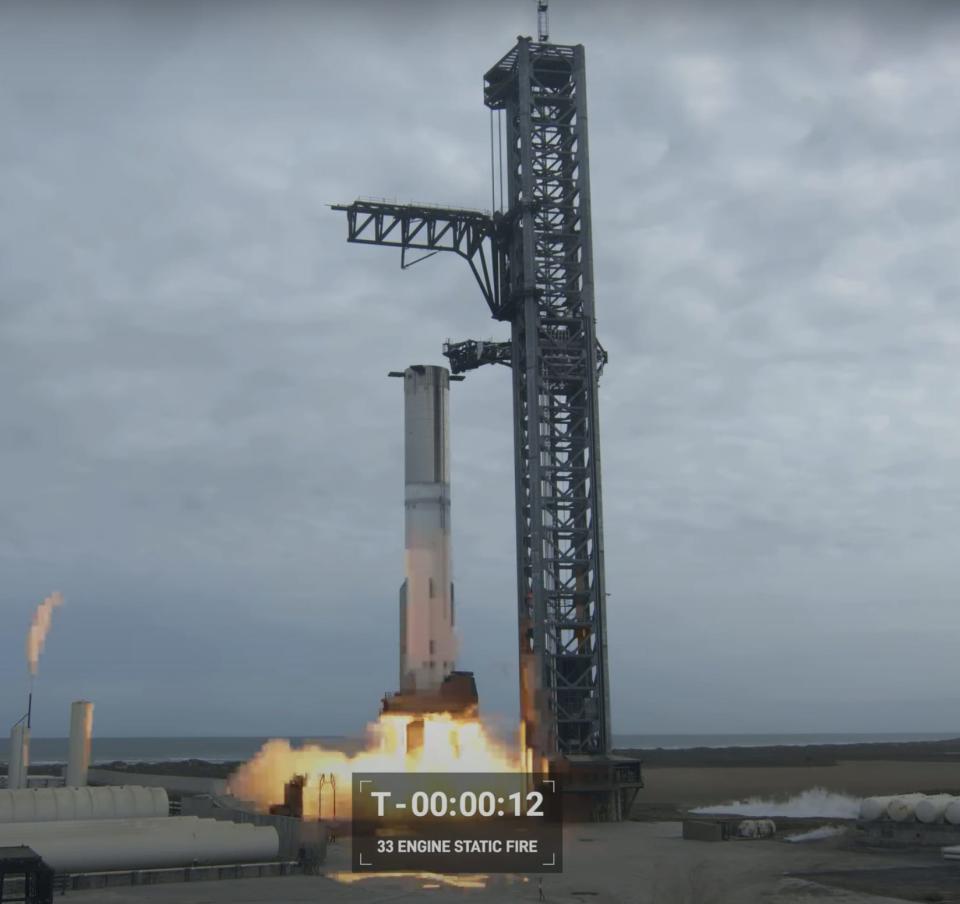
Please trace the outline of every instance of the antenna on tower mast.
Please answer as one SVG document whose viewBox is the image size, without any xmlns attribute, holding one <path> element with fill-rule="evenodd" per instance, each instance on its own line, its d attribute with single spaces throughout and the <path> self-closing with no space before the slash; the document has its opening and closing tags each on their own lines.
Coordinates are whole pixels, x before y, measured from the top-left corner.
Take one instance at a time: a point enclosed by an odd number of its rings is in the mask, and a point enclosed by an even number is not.
<svg viewBox="0 0 960 904">
<path fill-rule="evenodd" d="M 548 0 L 538 0 L 537 5 L 538 29 L 538 43 L 547 43 L 549 39 L 548 8 Z"/>
</svg>

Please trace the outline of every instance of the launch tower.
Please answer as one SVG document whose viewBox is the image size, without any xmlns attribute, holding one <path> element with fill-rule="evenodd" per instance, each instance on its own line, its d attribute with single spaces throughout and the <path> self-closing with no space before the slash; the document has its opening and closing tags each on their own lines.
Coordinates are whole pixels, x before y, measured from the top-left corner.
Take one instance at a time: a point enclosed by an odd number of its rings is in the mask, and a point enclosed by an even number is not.
<svg viewBox="0 0 960 904">
<path fill-rule="evenodd" d="M 426 252 L 451 251 L 466 259 L 494 318 L 511 324 L 510 342 L 448 342 L 444 350 L 456 374 L 490 362 L 508 365 L 512 370 L 515 464 L 518 638 L 520 667 L 521 732 L 529 769 L 540 769 L 545 759 L 594 818 L 622 819 L 641 785 L 639 762 L 613 756 L 608 678 L 597 377 L 607 358 L 596 338 L 584 47 L 549 44 L 544 33 L 538 41 L 525 36 L 485 74 L 484 100 L 491 113 L 491 137 L 495 115 L 506 130 L 499 147 L 507 177 L 500 179 L 501 209 L 490 212 L 359 200 L 333 209 L 346 211 L 349 242 L 399 247 L 404 268 L 408 251 Z M 495 146 L 491 140 L 491 164 L 495 171 Z"/>
</svg>

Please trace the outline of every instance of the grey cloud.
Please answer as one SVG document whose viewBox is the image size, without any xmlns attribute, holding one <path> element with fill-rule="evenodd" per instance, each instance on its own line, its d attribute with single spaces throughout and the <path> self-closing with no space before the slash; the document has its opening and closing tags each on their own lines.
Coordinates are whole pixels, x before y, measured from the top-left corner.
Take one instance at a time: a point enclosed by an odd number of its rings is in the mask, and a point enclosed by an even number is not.
<svg viewBox="0 0 960 904">
<path fill-rule="evenodd" d="M 57 706 L 88 692 L 112 732 L 325 733 L 358 730 L 392 680 L 396 595 L 401 573 L 400 402 L 387 370 L 438 358 L 445 337 L 500 337 L 460 260 L 436 257 L 402 274 L 395 253 L 345 245 L 343 220 L 324 205 L 364 194 L 489 206 L 489 119 L 481 101 L 482 74 L 535 20 L 525 4 L 396 4 L 227 4 L 104 5 L 78 17 L 59 4 L 8 4 L 0 16 L 0 380 L 2 384 L 0 551 L 0 679 L 14 690 L 22 682 L 21 635 L 33 604 L 57 586 L 67 595 L 41 665 L 41 732 L 62 732 Z M 599 330 L 612 359 L 601 386 L 614 715 L 616 731 L 942 728 L 954 703 L 930 697 L 921 679 L 876 675 L 876 688 L 845 690 L 858 672 L 906 645 L 952 662 L 947 632 L 923 626 L 951 620 L 958 501 L 956 351 L 960 338 L 953 201 L 960 123 L 954 111 L 956 14 L 948 4 L 761 4 L 735 4 L 721 16 L 710 4 L 557 3 L 551 3 L 554 39 L 587 45 Z M 464 664 L 477 670 L 485 707 L 511 715 L 516 704 L 512 446 L 509 373 L 498 368 L 474 374 L 453 390 L 454 545 Z"/>
</svg>

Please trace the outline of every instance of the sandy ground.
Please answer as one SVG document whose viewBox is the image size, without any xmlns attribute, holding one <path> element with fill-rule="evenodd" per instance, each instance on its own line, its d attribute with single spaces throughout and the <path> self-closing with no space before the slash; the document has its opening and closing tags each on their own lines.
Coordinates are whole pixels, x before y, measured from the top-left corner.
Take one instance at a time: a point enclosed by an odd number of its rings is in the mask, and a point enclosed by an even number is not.
<svg viewBox="0 0 960 904">
<path fill-rule="evenodd" d="M 564 874 L 544 876 L 542 900 L 537 876 L 491 876 L 460 888 L 442 877 L 392 876 L 356 877 L 351 873 L 348 841 L 331 846 L 324 877 L 294 877 L 124 888 L 69 893 L 70 899 L 91 904 L 134 904 L 166 901 L 181 904 L 280 904 L 322 901 L 340 902 L 471 901 L 480 904 L 503 901 L 588 902 L 603 904 L 868 904 L 903 900 L 960 902 L 960 865 L 944 865 L 937 849 L 899 852 L 863 850 L 843 838 L 794 845 L 778 840 L 711 843 L 682 841 L 677 815 L 690 808 L 752 798 L 783 800 L 816 787 L 854 797 L 885 793 L 949 791 L 960 794 L 960 742 L 833 748 L 765 748 L 688 751 L 645 751 L 644 788 L 633 811 L 634 822 L 566 826 Z"/>
<path fill-rule="evenodd" d="M 792 846 L 780 841 L 735 841 L 712 843 L 682 841 L 679 823 L 630 822 L 617 825 L 569 826 L 565 834 L 565 873 L 543 877 L 544 902 L 593 902 L 599 904 L 874 904 L 905 899 L 884 897 L 860 891 L 851 891 L 784 874 L 888 868 L 941 865 L 937 854 L 882 854 L 846 849 L 834 841 Z M 534 902 L 539 900 L 538 877 L 492 876 L 472 883 L 478 887 L 456 887 L 443 877 L 395 876 L 354 877 L 349 871 L 349 845 L 340 842 L 331 849 L 326 876 L 211 882 L 69 893 L 69 900 L 107 904 L 135 904 L 167 901 L 182 904 L 291 904 L 310 901 L 351 902 L 424 901 L 443 902 Z"/>
</svg>

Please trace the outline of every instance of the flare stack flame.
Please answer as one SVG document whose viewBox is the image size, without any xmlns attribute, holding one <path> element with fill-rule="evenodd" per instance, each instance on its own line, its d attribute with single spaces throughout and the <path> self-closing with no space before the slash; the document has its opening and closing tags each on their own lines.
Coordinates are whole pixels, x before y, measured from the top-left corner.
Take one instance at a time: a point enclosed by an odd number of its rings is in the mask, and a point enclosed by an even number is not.
<svg viewBox="0 0 960 904">
<path fill-rule="evenodd" d="M 33 617 L 27 637 L 26 652 L 28 665 L 31 675 L 35 676 L 37 673 L 39 658 L 42 651 L 51 625 L 53 610 L 64 602 L 61 592 L 54 592 L 40 603 Z"/>
</svg>

